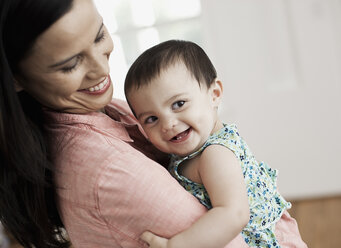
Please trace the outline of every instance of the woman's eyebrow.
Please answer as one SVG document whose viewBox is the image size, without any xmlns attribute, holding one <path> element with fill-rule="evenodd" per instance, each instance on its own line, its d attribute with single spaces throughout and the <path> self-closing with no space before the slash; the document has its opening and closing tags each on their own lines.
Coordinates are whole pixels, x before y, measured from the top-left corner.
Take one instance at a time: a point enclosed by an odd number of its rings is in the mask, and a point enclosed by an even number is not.
<svg viewBox="0 0 341 248">
<path fill-rule="evenodd" d="M 49 68 L 52 68 L 57 67 L 66 63 L 70 61 L 79 55 L 80 54 L 75 54 L 77 55 L 74 55 L 66 59 L 61 61 L 49 66 Z M 101 25 L 98 31 L 94 40 L 96 40 L 100 33 L 104 25 L 103 20 L 101 24 Z"/>
</svg>

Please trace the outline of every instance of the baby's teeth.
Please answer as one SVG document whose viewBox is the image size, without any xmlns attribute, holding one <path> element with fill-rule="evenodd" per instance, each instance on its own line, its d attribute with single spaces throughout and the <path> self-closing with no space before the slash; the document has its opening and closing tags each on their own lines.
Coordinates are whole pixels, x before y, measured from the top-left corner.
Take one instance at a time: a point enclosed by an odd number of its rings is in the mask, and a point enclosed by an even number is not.
<svg viewBox="0 0 341 248">
<path fill-rule="evenodd" d="M 104 84 L 102 83 L 99 84 L 99 89 L 102 89 L 104 86 Z"/>
<path fill-rule="evenodd" d="M 99 90 L 99 88 L 100 87 L 96 86 L 94 87 L 95 91 Z"/>
<path fill-rule="evenodd" d="M 92 92 L 95 90 L 92 86 L 90 89 L 89 87 L 89 91 Z"/>
</svg>

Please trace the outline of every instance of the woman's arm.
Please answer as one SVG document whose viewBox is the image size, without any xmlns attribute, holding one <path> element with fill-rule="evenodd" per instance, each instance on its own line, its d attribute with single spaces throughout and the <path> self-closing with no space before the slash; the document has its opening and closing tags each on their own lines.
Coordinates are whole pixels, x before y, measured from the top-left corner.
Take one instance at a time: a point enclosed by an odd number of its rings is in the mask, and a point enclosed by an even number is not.
<svg viewBox="0 0 341 248">
<path fill-rule="evenodd" d="M 139 239 L 140 235 L 147 229 L 158 235 L 169 238 L 186 229 L 207 211 L 194 197 L 183 189 L 174 178 L 171 177 L 168 171 L 133 148 L 128 145 L 108 158 L 108 161 L 112 161 L 103 171 L 101 176 L 98 181 L 98 203 L 100 216 L 105 219 L 113 237 L 120 242 L 121 246 L 126 248 L 131 247 L 144 247 L 145 243 Z"/>
<path fill-rule="evenodd" d="M 247 195 L 241 167 L 233 152 L 223 146 L 217 145 L 210 145 L 202 154 L 199 161 L 198 171 L 202 181 L 210 197 L 213 208 L 196 221 L 191 227 L 168 240 L 156 237 L 146 232 L 141 238 L 152 244 L 151 247 L 157 247 L 178 248 L 185 247 L 206 248 L 223 247 L 239 234 L 243 228 L 249 221 L 249 208 Z"/>
</svg>

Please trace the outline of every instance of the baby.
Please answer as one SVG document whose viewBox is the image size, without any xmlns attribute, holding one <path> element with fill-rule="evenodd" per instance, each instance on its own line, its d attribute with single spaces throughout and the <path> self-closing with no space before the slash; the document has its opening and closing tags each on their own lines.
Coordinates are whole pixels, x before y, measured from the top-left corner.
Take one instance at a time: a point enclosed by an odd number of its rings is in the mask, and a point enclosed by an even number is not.
<svg viewBox="0 0 341 248">
<path fill-rule="evenodd" d="M 241 232 L 247 246 L 255 247 L 307 247 L 301 239 L 295 220 L 285 211 L 292 206 L 278 192 L 276 186 L 277 171 L 270 168 L 267 164 L 257 161 L 238 131 L 236 125 L 223 123 L 219 118 L 217 111 L 222 97 L 223 87 L 222 82 L 218 80 L 216 71 L 206 53 L 197 44 L 187 41 L 171 40 L 159 44 L 145 51 L 132 65 L 128 72 L 125 82 L 125 92 L 127 100 L 134 114 L 142 126 L 149 139 L 159 150 L 171 154 L 170 172 L 186 190 L 192 194 L 210 210 L 188 229 L 168 239 L 148 232 L 144 233 L 141 238 L 149 243 L 150 247 L 194 247 L 223 247 Z"/>
</svg>

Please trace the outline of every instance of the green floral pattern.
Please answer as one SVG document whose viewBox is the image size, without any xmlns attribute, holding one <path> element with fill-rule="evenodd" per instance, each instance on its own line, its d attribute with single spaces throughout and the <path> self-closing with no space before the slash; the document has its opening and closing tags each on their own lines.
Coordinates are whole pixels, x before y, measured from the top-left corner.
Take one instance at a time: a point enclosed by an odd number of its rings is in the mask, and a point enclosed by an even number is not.
<svg viewBox="0 0 341 248">
<path fill-rule="evenodd" d="M 210 145 L 223 145 L 232 151 L 236 156 L 239 161 L 243 171 L 244 179 L 246 184 L 250 210 L 250 220 L 246 227 L 242 230 L 242 234 L 247 244 L 252 247 L 257 247 L 276 248 L 280 247 L 274 233 L 276 222 L 280 219 L 283 212 L 291 207 L 291 204 L 282 197 L 277 190 L 276 182 L 277 180 L 277 171 L 269 167 L 266 163 L 257 161 L 245 142 L 239 134 L 237 128 L 234 124 L 224 124 L 224 127 L 210 136 L 203 146 L 197 151 L 185 157 L 180 157 L 173 154 L 169 169 L 171 174 L 175 177 L 184 188 L 191 193 L 205 206 L 209 209 L 212 207 L 207 191 L 203 185 L 192 181 L 178 173 L 178 166 L 185 160 L 190 159 L 201 153 L 204 149 Z"/>
</svg>

